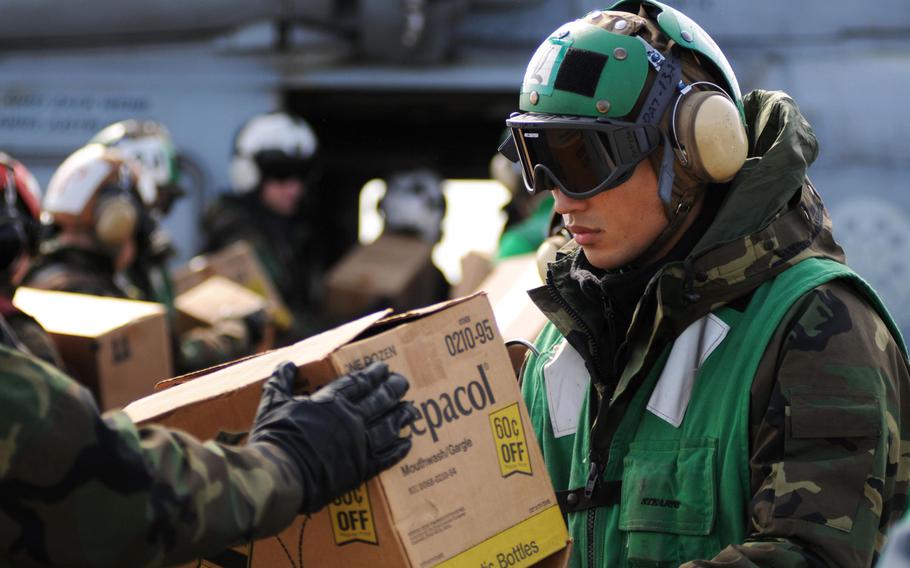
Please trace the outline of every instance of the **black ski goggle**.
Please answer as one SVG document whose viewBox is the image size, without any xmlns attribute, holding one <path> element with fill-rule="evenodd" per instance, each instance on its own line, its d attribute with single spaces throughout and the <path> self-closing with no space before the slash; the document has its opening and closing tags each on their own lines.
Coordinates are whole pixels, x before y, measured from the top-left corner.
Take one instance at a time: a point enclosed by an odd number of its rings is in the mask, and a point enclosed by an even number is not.
<svg viewBox="0 0 910 568">
<path fill-rule="evenodd" d="M 527 191 L 534 193 L 559 188 L 565 195 L 577 199 L 585 199 L 623 183 L 631 177 L 636 165 L 658 148 L 663 138 L 657 125 L 626 122 L 606 119 L 526 113 L 514 115 L 505 121 L 512 134 L 499 149 L 505 156 L 521 163 L 523 180 Z"/>
</svg>

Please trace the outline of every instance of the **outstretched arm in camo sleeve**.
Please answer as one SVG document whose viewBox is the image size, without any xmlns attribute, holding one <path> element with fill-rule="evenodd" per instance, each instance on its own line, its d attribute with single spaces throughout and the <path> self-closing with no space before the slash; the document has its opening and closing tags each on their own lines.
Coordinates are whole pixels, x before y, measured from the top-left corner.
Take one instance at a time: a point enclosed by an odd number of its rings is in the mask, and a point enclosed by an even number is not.
<svg viewBox="0 0 910 568">
<path fill-rule="evenodd" d="M 310 511 L 405 455 L 411 444 L 388 425 L 406 423 L 413 410 L 398 401 L 408 382 L 391 389 L 385 386 L 390 373 L 385 368 L 368 376 L 347 377 L 341 392 L 303 397 L 276 395 L 273 387 L 267 388 L 254 432 L 258 440 L 239 448 L 212 442 L 202 443 L 187 434 L 159 427 L 137 428 L 122 411 L 100 415 L 87 391 L 50 366 L 0 346 L 0 507 L 0 564 L 31 565 L 148 566 L 174 564 L 219 551 L 235 543 L 280 531 L 301 511 Z M 342 476 L 333 470 L 333 464 L 353 464 L 359 468 Z M 314 438 L 307 433 L 309 425 L 328 421 Z M 327 437 L 323 431 L 343 426 L 343 431 Z"/>
<path fill-rule="evenodd" d="M 752 389 L 751 428 L 751 484 L 753 492 L 750 523 L 745 542 L 727 548 L 711 561 L 694 561 L 689 566 L 824 566 L 853 567 L 873 565 L 883 547 L 888 525 L 901 517 L 909 483 L 906 455 L 910 449 L 910 373 L 900 348 L 876 313 L 845 284 L 835 282 L 815 289 L 794 307 L 763 358 Z"/>
<path fill-rule="evenodd" d="M 0 552 L 17 564 L 152 566 L 222 549 L 244 538 L 280 531 L 297 514 L 302 493 L 299 477 L 280 449 L 268 444 L 232 447 L 211 442 L 203 444 L 187 434 L 158 427 L 137 428 L 122 411 L 99 415 L 90 393 L 63 374 L 20 353 L 0 348 L 0 515 Z"/>
</svg>

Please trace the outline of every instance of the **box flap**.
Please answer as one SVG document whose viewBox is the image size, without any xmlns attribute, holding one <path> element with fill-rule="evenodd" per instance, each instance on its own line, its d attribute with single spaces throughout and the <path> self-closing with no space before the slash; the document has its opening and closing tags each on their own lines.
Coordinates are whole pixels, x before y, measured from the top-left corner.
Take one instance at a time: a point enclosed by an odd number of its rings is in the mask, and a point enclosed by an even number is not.
<svg viewBox="0 0 910 568">
<path fill-rule="evenodd" d="M 162 380 L 155 384 L 154 391 L 164 390 L 172 387 L 195 379 L 204 375 L 213 373 L 222 369 L 265 354 L 271 352 L 272 350 L 265 351 L 240 357 L 240 358 L 211 366 L 206 368 L 193 371 L 174 377 L 169 378 Z"/>
<path fill-rule="evenodd" d="M 269 375 L 279 362 L 291 361 L 300 366 L 321 360 L 338 348 L 351 341 L 365 330 L 386 316 L 389 311 L 382 311 L 364 317 L 339 327 L 309 338 L 290 346 L 270 351 L 258 356 L 251 357 L 227 367 L 219 367 L 217 375 L 209 373 L 136 401 L 125 408 L 125 412 L 136 422 L 150 421 L 178 409 L 223 395 L 262 380 Z"/>
<path fill-rule="evenodd" d="M 16 292 L 13 301 L 15 306 L 33 317 L 50 333 L 87 337 L 96 337 L 141 319 L 165 313 L 164 307 L 158 303 L 105 297 L 20 287 Z"/>
<path fill-rule="evenodd" d="M 378 322 L 376 326 L 370 330 L 370 335 L 374 334 L 374 330 L 379 329 L 383 330 L 442 311 L 452 306 L 469 301 L 478 296 L 482 295 L 486 295 L 486 291 L 478 291 L 468 296 L 444 301 L 434 304 L 402 313 L 391 315 Z"/>
</svg>

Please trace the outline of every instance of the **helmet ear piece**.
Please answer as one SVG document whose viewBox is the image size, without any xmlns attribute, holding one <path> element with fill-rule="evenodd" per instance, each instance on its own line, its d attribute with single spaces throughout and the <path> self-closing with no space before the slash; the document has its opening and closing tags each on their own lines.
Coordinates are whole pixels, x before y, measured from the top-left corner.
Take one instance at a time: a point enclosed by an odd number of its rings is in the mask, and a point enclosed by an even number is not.
<svg viewBox="0 0 910 568">
<path fill-rule="evenodd" d="M 14 264 L 17 260 L 28 248 L 28 240 L 23 217 L 16 206 L 17 193 L 15 188 L 14 173 L 13 168 L 5 163 L 0 163 L 6 169 L 3 187 L 3 204 L 0 213 L 0 270 L 4 270 Z"/>
<path fill-rule="evenodd" d="M 748 139 L 737 107 L 725 92 L 718 90 L 705 91 L 689 91 L 682 94 L 674 107 L 672 125 L 676 142 L 676 151 L 681 164 L 697 178 L 708 183 L 726 182 L 733 178 L 745 162 L 748 148 Z"/>
<path fill-rule="evenodd" d="M 0 214 L 0 270 L 4 270 L 13 265 L 28 248 L 28 243 L 24 225 L 20 216 L 11 216 L 5 211 Z"/>
<path fill-rule="evenodd" d="M 232 158 L 229 171 L 232 187 L 238 193 L 248 193 L 254 189 L 260 181 L 260 171 L 258 166 L 253 158 L 241 155 L 237 155 Z"/>
<path fill-rule="evenodd" d="M 104 245 L 114 248 L 121 246 L 134 236 L 138 222 L 138 212 L 136 206 L 128 196 L 121 194 L 112 196 L 102 197 L 95 208 L 95 218 L 94 229 L 96 238 Z"/>
</svg>

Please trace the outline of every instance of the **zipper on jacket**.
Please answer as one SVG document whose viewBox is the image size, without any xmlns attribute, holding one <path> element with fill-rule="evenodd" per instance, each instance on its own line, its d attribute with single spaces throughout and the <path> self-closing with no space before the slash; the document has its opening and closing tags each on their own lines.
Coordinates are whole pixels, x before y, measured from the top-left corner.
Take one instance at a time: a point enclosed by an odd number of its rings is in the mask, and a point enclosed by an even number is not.
<svg viewBox="0 0 910 568">
<path fill-rule="evenodd" d="M 595 529 L 596 513 L 597 507 L 587 510 L 586 526 L 587 540 L 587 567 L 592 568 L 595 566 Z M 606 466 L 592 460 L 590 464 L 588 477 L 586 481 L 584 494 L 586 498 L 590 499 L 593 494 Z"/>
<path fill-rule="evenodd" d="M 591 349 L 591 356 L 599 375 L 603 375 L 603 368 L 601 364 L 599 349 L 590 328 L 575 310 L 562 296 L 556 288 L 552 278 L 552 274 L 548 271 L 547 278 L 547 288 L 551 297 L 570 317 L 573 321 L 586 335 Z M 586 555 L 588 568 L 595 568 L 595 542 L 596 508 L 586 510 L 586 526 L 587 546 Z M 590 498 L 595 491 L 605 467 L 606 466 L 591 458 L 588 478 L 585 485 L 585 497 Z M 610 333 L 615 333 L 615 325 L 612 304 L 607 302 L 608 324 L 610 328 Z M 601 382 L 604 377 L 600 376 Z"/>
<path fill-rule="evenodd" d="M 595 568 L 595 542 L 594 544 L 595 534 L 596 514 L 597 508 L 592 508 L 587 510 L 586 528 L 587 534 L 587 568 Z"/>
<path fill-rule="evenodd" d="M 556 288 L 552 278 L 552 274 L 548 271 L 547 278 L 547 289 L 551 297 L 570 317 L 573 321 L 583 332 L 586 336 L 591 350 L 591 356 L 595 366 L 599 375 L 603 375 L 603 370 L 598 345 L 590 328 L 584 321 L 578 313 L 559 292 Z M 596 379 L 601 379 L 604 377 L 600 376 Z"/>
</svg>

